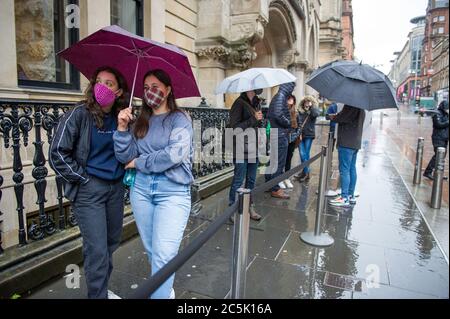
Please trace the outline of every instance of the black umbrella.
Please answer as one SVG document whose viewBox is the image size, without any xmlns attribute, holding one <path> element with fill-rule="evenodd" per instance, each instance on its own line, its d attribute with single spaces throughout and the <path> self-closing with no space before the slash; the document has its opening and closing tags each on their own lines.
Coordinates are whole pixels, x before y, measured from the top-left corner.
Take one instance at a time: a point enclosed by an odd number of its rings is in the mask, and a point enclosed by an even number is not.
<svg viewBox="0 0 450 319">
<path fill-rule="evenodd" d="M 383 73 L 368 65 L 353 61 L 339 60 L 327 64 L 315 70 L 305 83 L 320 93 L 320 95 L 330 100 L 342 103 L 370 111 L 372 110 L 388 108 L 398 108 L 396 100 L 396 92 L 390 80 Z"/>
</svg>

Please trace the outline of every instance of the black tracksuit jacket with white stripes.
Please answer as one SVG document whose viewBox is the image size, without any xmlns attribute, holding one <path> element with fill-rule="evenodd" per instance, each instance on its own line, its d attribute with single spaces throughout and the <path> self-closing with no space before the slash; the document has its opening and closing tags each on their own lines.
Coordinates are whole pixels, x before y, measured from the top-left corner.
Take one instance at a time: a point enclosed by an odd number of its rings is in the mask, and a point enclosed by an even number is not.
<svg viewBox="0 0 450 319">
<path fill-rule="evenodd" d="M 75 200 L 80 184 L 86 183 L 89 179 L 86 169 L 87 160 L 89 155 L 90 149 L 91 130 L 94 122 L 93 118 L 84 104 L 79 104 L 69 111 L 60 119 L 49 149 L 49 163 L 52 169 L 59 175 L 63 177 L 64 183 L 64 196 L 72 202 Z"/>
</svg>

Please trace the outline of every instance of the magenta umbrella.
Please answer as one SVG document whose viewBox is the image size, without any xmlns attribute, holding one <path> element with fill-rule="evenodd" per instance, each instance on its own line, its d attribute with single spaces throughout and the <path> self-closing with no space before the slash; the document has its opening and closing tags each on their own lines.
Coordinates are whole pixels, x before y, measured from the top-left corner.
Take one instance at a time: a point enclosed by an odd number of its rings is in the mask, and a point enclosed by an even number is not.
<svg viewBox="0 0 450 319">
<path fill-rule="evenodd" d="M 154 41 L 133 34 L 117 26 L 113 25 L 103 28 L 57 54 L 74 65 L 86 78 L 91 78 L 98 67 L 107 66 L 115 68 L 121 72 L 126 79 L 128 84 L 132 83 L 131 96 L 142 97 L 143 93 L 143 77 L 149 70 L 161 69 L 168 73 L 172 81 L 172 90 L 175 98 L 182 98 L 200 96 L 199 90 L 192 72 L 188 58 L 182 50 L 175 46 Z"/>
</svg>

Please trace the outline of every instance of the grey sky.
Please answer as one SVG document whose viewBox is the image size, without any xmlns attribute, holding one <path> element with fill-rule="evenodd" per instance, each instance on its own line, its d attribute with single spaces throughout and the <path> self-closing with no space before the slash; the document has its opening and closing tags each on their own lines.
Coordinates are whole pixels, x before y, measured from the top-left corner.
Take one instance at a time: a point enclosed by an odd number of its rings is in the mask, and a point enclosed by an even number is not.
<svg viewBox="0 0 450 319">
<path fill-rule="evenodd" d="M 427 0 L 352 0 L 353 11 L 355 54 L 356 58 L 370 65 L 383 65 L 376 67 L 386 74 L 390 71 L 391 64 L 389 61 L 393 59 L 393 51 L 401 51 L 407 40 L 408 34 L 414 25 L 409 22 L 411 18 L 422 15 L 426 13 Z"/>
</svg>

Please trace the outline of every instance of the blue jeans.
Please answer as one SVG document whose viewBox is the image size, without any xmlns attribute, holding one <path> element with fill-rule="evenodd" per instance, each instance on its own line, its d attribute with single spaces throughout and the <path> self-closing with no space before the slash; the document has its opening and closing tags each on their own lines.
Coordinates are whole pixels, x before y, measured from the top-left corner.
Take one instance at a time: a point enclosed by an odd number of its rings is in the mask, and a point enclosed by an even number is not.
<svg viewBox="0 0 450 319">
<path fill-rule="evenodd" d="M 130 199 L 136 224 L 151 265 L 152 276 L 177 255 L 183 235 L 189 216 L 191 208 L 191 204 L 190 185 L 179 184 L 171 181 L 163 174 L 144 174 L 138 171 L 135 180 L 130 192 Z M 151 296 L 152 299 L 167 299 L 170 295 L 174 280 L 174 274 L 169 279 L 158 288 Z"/>
<path fill-rule="evenodd" d="M 341 187 L 341 196 L 348 199 L 349 196 L 354 196 L 355 188 L 357 179 L 356 164 L 358 150 L 339 146 L 338 149 L 339 164 L 339 168 Z"/>
<path fill-rule="evenodd" d="M 299 146 L 299 151 L 300 155 L 301 163 L 308 161 L 310 158 L 310 153 L 313 140 L 312 138 L 303 138 Z M 309 166 L 306 166 L 303 170 L 303 171 L 305 174 L 310 172 L 310 170 Z"/>
<path fill-rule="evenodd" d="M 236 191 L 241 187 L 243 183 L 245 177 L 245 188 L 252 190 L 255 186 L 258 162 L 254 163 L 249 163 L 248 160 L 245 160 L 244 163 L 238 163 L 234 162 L 234 174 L 233 179 L 230 190 L 229 197 L 229 203 L 230 207 L 235 201 L 236 197 Z"/>
</svg>

